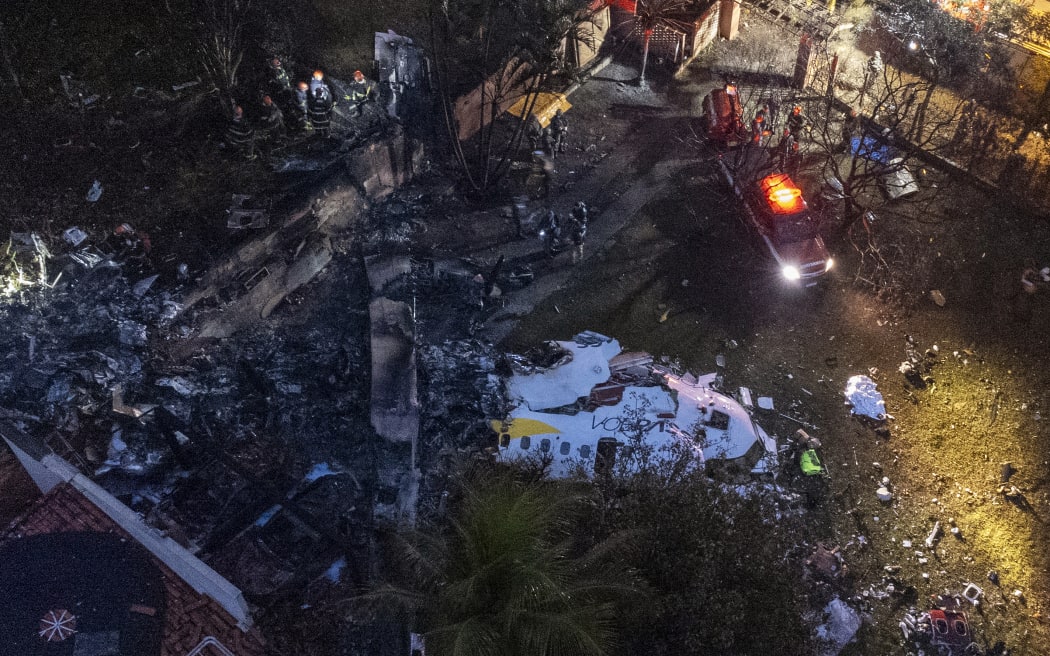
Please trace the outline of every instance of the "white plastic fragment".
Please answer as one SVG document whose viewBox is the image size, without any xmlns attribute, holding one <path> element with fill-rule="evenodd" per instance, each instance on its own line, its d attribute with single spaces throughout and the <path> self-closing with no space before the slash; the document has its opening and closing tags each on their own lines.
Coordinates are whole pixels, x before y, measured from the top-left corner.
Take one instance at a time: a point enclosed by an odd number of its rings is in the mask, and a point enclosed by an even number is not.
<svg viewBox="0 0 1050 656">
<path fill-rule="evenodd" d="M 770 397 L 759 397 L 757 400 L 757 404 L 759 408 L 767 410 L 773 410 L 774 408 L 773 399 Z"/>
<path fill-rule="evenodd" d="M 962 596 L 973 605 L 978 605 L 980 598 L 983 594 L 983 589 L 972 583 L 967 583 L 962 593 Z"/>
<path fill-rule="evenodd" d="M 95 179 L 85 198 L 89 202 L 95 203 L 100 199 L 103 192 L 103 188 L 101 182 Z"/>
<path fill-rule="evenodd" d="M 885 486 L 881 486 L 876 490 L 876 494 L 879 501 L 888 502 L 892 500 L 892 494 Z"/>
<path fill-rule="evenodd" d="M 79 246 L 83 241 L 87 239 L 88 234 L 79 228 L 74 226 L 66 229 L 63 233 L 63 239 L 72 246 Z"/>
<path fill-rule="evenodd" d="M 159 274 L 155 274 L 138 281 L 133 287 L 133 292 L 136 296 L 140 297 L 144 296 L 149 289 L 159 277 Z"/>
<path fill-rule="evenodd" d="M 750 408 L 753 407 L 753 402 L 751 392 L 749 388 L 745 387 L 739 387 L 739 400 L 742 406 Z"/>
<path fill-rule="evenodd" d="M 941 526 L 939 521 L 936 521 L 930 533 L 926 538 L 925 543 L 927 548 L 933 548 L 941 534 Z"/>
</svg>

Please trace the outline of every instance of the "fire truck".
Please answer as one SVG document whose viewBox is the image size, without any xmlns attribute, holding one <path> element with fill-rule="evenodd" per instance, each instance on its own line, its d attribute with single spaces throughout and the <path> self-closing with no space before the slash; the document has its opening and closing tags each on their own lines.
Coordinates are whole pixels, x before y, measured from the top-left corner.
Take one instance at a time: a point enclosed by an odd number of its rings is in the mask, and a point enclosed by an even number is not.
<svg viewBox="0 0 1050 656">
<path fill-rule="evenodd" d="M 703 100 L 702 130 L 707 139 L 718 146 L 724 148 L 737 143 L 746 141 L 748 136 L 743 120 L 743 110 L 738 89 L 734 84 L 728 83 L 722 88 L 717 88 L 711 91 Z"/>
<path fill-rule="evenodd" d="M 775 171 L 766 148 L 746 146 L 725 153 L 718 160 L 729 185 L 742 203 L 741 218 L 756 236 L 777 266 L 782 277 L 792 284 L 808 287 L 817 285 L 833 266 L 833 261 L 819 232 L 820 218 L 811 211 L 798 185 L 788 174 Z"/>
</svg>

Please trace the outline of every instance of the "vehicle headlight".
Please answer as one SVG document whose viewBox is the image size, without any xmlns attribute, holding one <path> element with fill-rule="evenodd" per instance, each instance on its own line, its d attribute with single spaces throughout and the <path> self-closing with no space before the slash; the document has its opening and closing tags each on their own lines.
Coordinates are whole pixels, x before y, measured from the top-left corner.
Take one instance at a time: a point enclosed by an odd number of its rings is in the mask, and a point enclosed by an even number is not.
<svg viewBox="0 0 1050 656">
<path fill-rule="evenodd" d="M 783 276 L 788 280 L 795 281 L 800 280 L 801 276 L 800 272 L 798 268 L 793 266 L 785 266 L 782 270 Z"/>
<path fill-rule="evenodd" d="M 829 258 L 826 260 L 825 267 L 825 272 L 829 271 L 833 268 L 834 262 L 833 258 Z"/>
</svg>

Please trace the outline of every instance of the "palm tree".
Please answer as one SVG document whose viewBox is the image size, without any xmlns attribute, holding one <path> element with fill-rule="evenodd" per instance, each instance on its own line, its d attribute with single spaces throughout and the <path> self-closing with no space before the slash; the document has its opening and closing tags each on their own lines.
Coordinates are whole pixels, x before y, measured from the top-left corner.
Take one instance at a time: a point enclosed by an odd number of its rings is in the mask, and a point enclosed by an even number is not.
<svg viewBox="0 0 1050 656">
<path fill-rule="evenodd" d="M 658 26 L 674 28 L 684 28 L 685 24 L 679 17 L 694 3 L 690 0 L 638 0 L 636 10 L 634 22 L 643 32 L 643 57 L 639 82 L 644 84 L 650 43 L 653 32 Z"/>
<path fill-rule="evenodd" d="M 403 586 L 386 585 L 363 597 L 373 602 L 395 602 L 401 609 L 413 611 L 425 635 L 427 652 L 439 656 L 525 656 L 602 655 L 613 644 L 616 601 L 635 591 L 629 573 L 613 563 L 614 542 L 608 540 L 588 549 L 576 548 L 571 532 L 581 508 L 581 496 L 568 484 L 545 481 L 521 482 L 504 473 L 467 483 L 446 527 L 399 536 Z"/>
</svg>

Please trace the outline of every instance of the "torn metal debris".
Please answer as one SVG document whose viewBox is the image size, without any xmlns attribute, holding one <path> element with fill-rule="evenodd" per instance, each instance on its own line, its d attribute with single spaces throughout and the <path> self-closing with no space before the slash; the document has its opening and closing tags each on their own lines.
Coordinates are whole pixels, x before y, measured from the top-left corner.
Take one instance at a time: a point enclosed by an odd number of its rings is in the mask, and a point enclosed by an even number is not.
<svg viewBox="0 0 1050 656">
<path fill-rule="evenodd" d="M 752 473 L 770 473 L 776 468 L 776 441 L 758 426 L 741 404 L 714 389 L 716 375 L 680 374 L 643 353 L 622 353 L 618 341 L 592 332 L 584 332 L 569 341 L 548 342 L 525 356 L 507 357 L 511 372 L 506 381 L 509 402 L 513 407 L 505 417 L 489 422 L 498 437 L 498 456 L 503 461 L 532 463 L 544 467 L 552 477 L 567 477 L 579 473 L 587 476 L 616 471 L 619 462 L 627 473 L 650 463 L 685 461 L 699 467 L 712 458 L 734 462 Z"/>
</svg>

